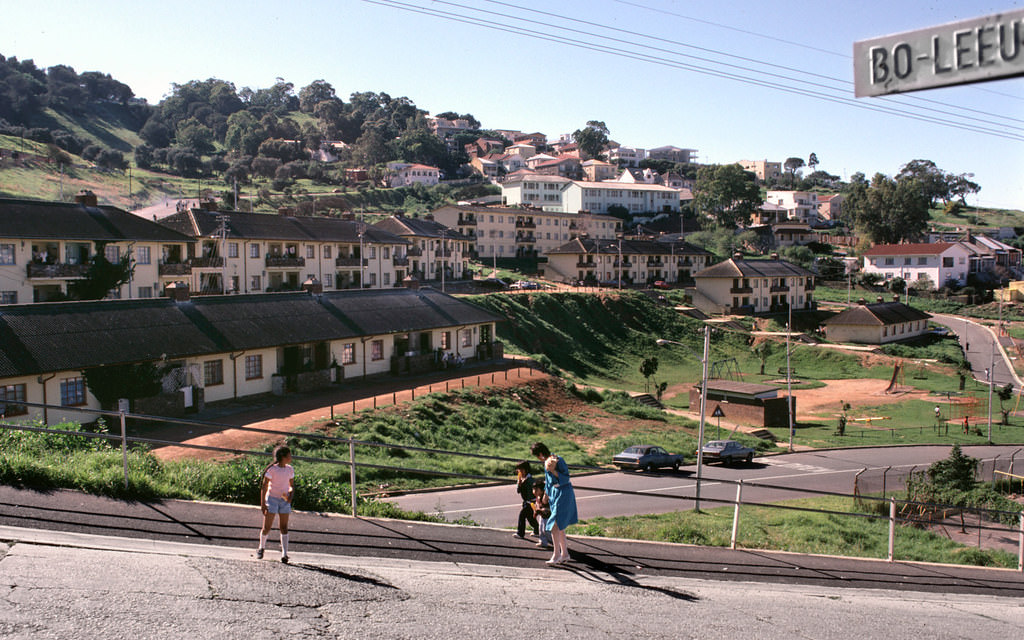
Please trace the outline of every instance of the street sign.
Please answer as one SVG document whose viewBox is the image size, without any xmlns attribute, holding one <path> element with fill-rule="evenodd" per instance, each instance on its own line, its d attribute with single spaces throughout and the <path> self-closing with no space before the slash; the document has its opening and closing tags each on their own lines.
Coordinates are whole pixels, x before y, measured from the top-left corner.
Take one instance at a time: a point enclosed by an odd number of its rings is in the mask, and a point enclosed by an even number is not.
<svg viewBox="0 0 1024 640">
<path fill-rule="evenodd" d="M 860 97 L 873 96 L 985 81 L 1024 75 L 1024 8 L 894 35 L 854 42 L 855 96 Z"/>
<path fill-rule="evenodd" d="M 712 417 L 719 418 L 724 417 L 724 414 L 722 410 L 720 404 L 718 407 L 717 405 L 712 415 Z"/>
</svg>

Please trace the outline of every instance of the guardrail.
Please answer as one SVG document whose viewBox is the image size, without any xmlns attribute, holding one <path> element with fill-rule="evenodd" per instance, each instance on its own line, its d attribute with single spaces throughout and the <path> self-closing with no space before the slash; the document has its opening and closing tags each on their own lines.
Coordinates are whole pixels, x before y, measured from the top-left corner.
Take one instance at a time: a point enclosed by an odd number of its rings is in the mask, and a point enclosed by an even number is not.
<svg viewBox="0 0 1024 640">
<path fill-rule="evenodd" d="M 1016 512 L 903 500 L 885 494 L 903 483 L 886 484 L 891 466 L 884 469 L 864 469 L 855 476 L 854 494 L 849 494 L 750 481 L 704 478 L 706 484 L 735 485 L 735 499 L 715 498 L 700 492 L 699 477 L 695 495 L 679 495 L 594 486 L 576 486 L 580 491 L 694 502 L 697 494 L 703 502 L 734 506 L 729 548 L 735 549 L 740 545 L 739 530 L 742 507 L 756 507 L 889 521 L 887 560 L 895 563 L 896 525 L 935 524 L 936 518 L 922 515 L 940 513 L 947 519 L 951 515 L 960 515 L 960 525 L 965 531 L 967 526 L 965 515 L 975 515 L 980 549 L 982 531 L 1018 534 L 1018 571 L 1024 572 L 1024 512 Z M 508 478 L 356 461 L 356 447 L 384 448 L 487 460 L 514 464 L 520 462 L 521 458 L 509 458 L 410 445 L 366 441 L 311 432 L 294 432 L 98 409 L 76 408 L 80 413 L 117 418 L 121 434 L 53 429 L 48 427 L 0 422 L 1 429 L 100 439 L 119 442 L 122 455 L 125 487 L 129 487 L 128 446 L 132 444 L 168 446 L 230 454 L 272 457 L 273 453 L 133 436 L 127 435 L 127 420 L 133 420 L 246 431 L 282 437 L 348 444 L 348 460 L 302 456 L 293 451 L 293 461 L 345 466 L 349 468 L 351 515 L 358 516 L 357 469 L 378 469 L 416 475 L 437 476 L 505 484 L 513 484 Z M 842 497 L 861 502 L 888 503 L 888 515 L 810 508 L 775 502 L 755 502 L 743 499 L 744 488 L 754 488 L 780 492 L 798 493 L 802 495 Z M 864 495 L 862 475 L 870 471 L 882 471 L 881 495 Z M 583 465 L 569 465 L 573 470 L 600 473 L 615 472 L 608 468 Z M 1019 527 L 998 526 L 999 516 L 1016 516 Z M 68 409 L 57 405 L 18 401 L 19 406 L 55 409 Z M 992 478 L 997 474 L 1024 477 L 996 470 L 993 460 Z M 916 472 L 915 466 L 901 480 Z"/>
</svg>

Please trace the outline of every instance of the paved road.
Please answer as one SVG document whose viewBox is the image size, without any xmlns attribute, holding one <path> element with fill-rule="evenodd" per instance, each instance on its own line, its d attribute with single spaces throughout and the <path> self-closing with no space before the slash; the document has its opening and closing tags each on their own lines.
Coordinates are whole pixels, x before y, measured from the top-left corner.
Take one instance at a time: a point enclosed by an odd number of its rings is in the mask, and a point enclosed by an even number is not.
<svg viewBox="0 0 1024 640">
<path fill-rule="evenodd" d="M 291 565 L 249 559 L 241 550 L 223 547 L 61 535 L 0 527 L 0 577 L 0 635 L 9 640 L 145 638 L 348 638 L 449 639 L 454 636 L 520 640 L 548 633 L 564 639 L 613 640 L 630 637 L 669 639 L 847 638 L 853 633 L 866 640 L 901 640 L 1017 637 L 1024 623 L 1020 595 L 947 593 L 833 587 L 825 585 L 776 585 L 753 582 L 615 573 L 580 566 L 563 570 L 503 567 L 458 561 L 426 562 L 299 553 Z M 810 575 L 836 575 L 837 571 L 807 568 Z M 939 576 L 945 568 L 922 568 Z M 906 569 L 895 564 L 894 574 Z"/>
<path fill-rule="evenodd" d="M 881 473 L 887 466 L 892 468 L 887 475 L 888 488 L 902 486 L 900 479 L 914 469 L 921 470 L 932 462 L 949 456 L 949 445 L 813 451 L 755 458 L 754 464 L 729 467 L 706 464 L 702 480 L 702 498 L 728 502 L 735 500 L 735 482 L 740 480 L 774 487 L 744 486 L 743 500 L 753 502 L 769 502 L 809 496 L 805 489 L 853 494 L 855 476 L 865 468 L 870 468 L 861 479 L 874 482 L 864 492 L 881 491 Z M 606 517 L 666 512 L 692 508 L 696 485 L 694 464 L 673 473 L 650 474 L 631 472 L 581 476 L 574 479 L 581 518 Z M 389 499 L 403 509 L 430 513 L 441 512 L 449 521 L 465 517 L 488 526 L 513 526 L 520 508 L 514 487 L 507 485 L 410 494 Z M 964 446 L 965 454 L 984 460 L 1000 459 L 1005 462 L 1017 451 L 1017 468 L 1024 468 L 1024 451 L 1021 446 Z M 602 488 L 609 492 L 588 491 L 587 488 Z M 707 502 L 708 506 L 721 506 L 722 502 Z"/>
<path fill-rule="evenodd" d="M 950 328 L 958 337 L 976 379 L 984 382 L 988 381 L 987 371 L 992 368 L 994 359 L 994 383 L 998 386 L 1011 384 L 1018 389 L 1021 385 L 1021 380 L 1012 370 L 1012 364 L 1003 356 L 1010 356 L 999 349 L 995 342 L 993 333 L 989 328 L 963 317 L 940 314 L 933 314 L 932 321 Z"/>
<path fill-rule="evenodd" d="M 570 540 L 572 559 L 567 570 L 584 574 L 598 572 L 626 585 L 642 576 L 767 583 L 828 587 L 904 589 L 926 592 L 987 594 L 1024 598 L 1024 575 L 1015 571 L 943 566 L 758 551 L 575 537 Z M 64 490 L 43 493 L 0 486 L 0 540 L 22 539 L 20 528 L 47 530 L 67 536 L 88 535 L 111 537 L 112 544 L 123 538 L 138 540 L 159 551 L 163 544 L 185 543 L 245 550 L 242 556 L 252 558 L 260 514 L 256 507 L 169 500 L 157 503 L 125 502 Z M 370 566 L 380 559 L 466 563 L 518 569 L 542 569 L 549 553 L 514 538 L 509 530 L 298 512 L 292 516 L 290 554 L 295 563 L 306 563 L 305 553 L 362 558 Z M 274 533 L 266 558 L 277 560 Z"/>
</svg>

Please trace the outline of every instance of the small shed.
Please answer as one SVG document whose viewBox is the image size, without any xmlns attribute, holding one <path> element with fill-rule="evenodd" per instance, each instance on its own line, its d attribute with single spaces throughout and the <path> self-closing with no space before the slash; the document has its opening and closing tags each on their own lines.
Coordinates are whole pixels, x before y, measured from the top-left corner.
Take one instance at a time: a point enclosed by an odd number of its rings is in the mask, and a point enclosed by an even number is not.
<svg viewBox="0 0 1024 640">
<path fill-rule="evenodd" d="M 867 304 L 862 299 L 859 304 L 848 308 L 824 323 L 827 337 L 832 341 L 865 344 L 881 344 L 910 339 L 924 334 L 928 329 L 928 320 L 932 317 L 927 313 L 896 301 Z"/>
<path fill-rule="evenodd" d="M 706 415 L 710 417 L 717 411 L 730 422 L 747 424 L 762 427 L 788 427 L 787 396 L 779 397 L 780 387 L 769 385 L 728 380 L 708 380 Z M 701 388 L 698 382 L 690 392 L 690 406 L 699 409 Z M 796 401 L 795 396 L 792 400 L 794 414 Z"/>
</svg>

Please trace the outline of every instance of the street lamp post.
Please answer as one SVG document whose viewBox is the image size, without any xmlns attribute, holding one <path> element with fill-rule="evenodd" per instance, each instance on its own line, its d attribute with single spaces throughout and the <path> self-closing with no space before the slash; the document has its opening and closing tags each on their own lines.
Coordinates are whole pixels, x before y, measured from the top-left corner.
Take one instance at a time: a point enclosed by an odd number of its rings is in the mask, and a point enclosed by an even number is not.
<svg viewBox="0 0 1024 640">
<path fill-rule="evenodd" d="M 704 325 L 704 342 L 702 364 L 702 371 L 699 426 L 698 433 L 697 462 L 697 470 L 695 496 L 695 511 L 700 511 L 700 498 L 703 461 L 703 444 L 706 419 L 706 407 L 710 338 L 711 327 Z M 659 339 L 655 342 L 659 345 L 672 344 L 683 346 L 689 346 L 682 343 L 664 339 Z"/>
<path fill-rule="evenodd" d="M 791 337 L 792 315 L 792 294 L 787 295 L 788 318 L 787 323 L 786 346 L 787 406 L 789 433 L 789 452 L 793 452 L 794 448 L 794 424 L 793 415 L 791 377 L 792 372 L 790 359 L 791 353 Z"/>
</svg>

